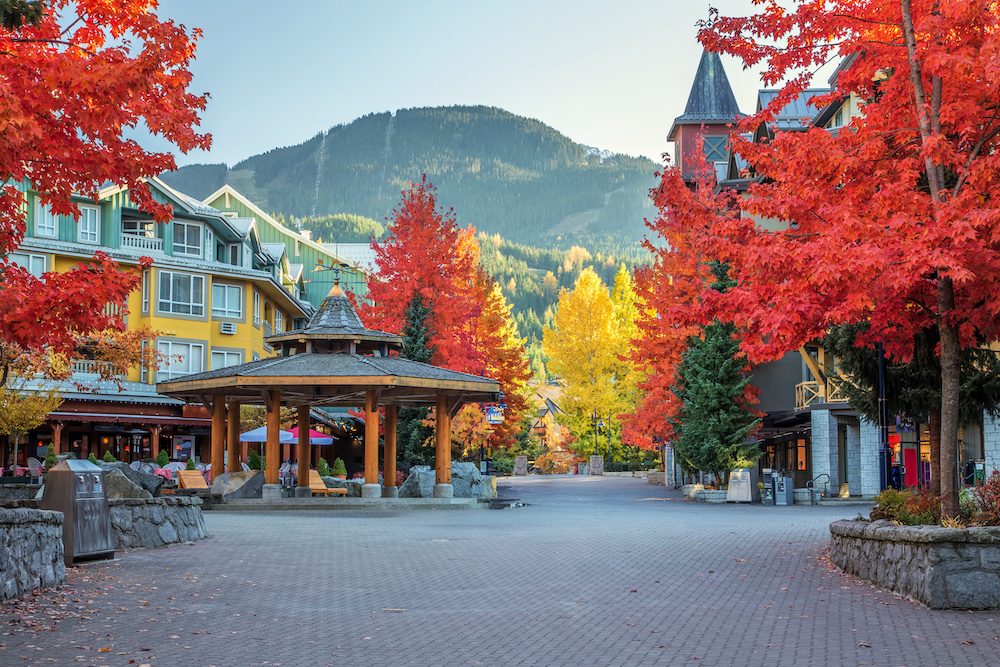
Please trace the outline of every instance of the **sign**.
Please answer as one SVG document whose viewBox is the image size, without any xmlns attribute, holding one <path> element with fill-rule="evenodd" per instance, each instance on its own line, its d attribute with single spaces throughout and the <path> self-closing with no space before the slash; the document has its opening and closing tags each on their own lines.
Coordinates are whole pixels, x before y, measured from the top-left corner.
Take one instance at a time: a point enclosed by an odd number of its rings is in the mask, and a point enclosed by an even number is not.
<svg viewBox="0 0 1000 667">
<path fill-rule="evenodd" d="M 491 424 L 498 424 L 503 423 L 504 419 L 503 412 L 495 407 L 490 407 L 485 413 L 487 422 Z"/>
</svg>

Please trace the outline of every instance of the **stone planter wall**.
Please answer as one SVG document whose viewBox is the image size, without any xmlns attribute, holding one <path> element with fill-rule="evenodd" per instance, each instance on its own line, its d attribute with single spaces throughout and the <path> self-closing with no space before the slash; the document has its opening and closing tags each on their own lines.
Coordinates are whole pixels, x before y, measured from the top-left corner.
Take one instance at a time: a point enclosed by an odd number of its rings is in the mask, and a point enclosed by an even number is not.
<svg viewBox="0 0 1000 667">
<path fill-rule="evenodd" d="M 666 485 L 666 473 L 661 471 L 648 471 L 646 474 L 647 483 L 659 485 Z"/>
<path fill-rule="evenodd" d="M 984 609 L 1000 607 L 1000 527 L 976 527 L 963 530 L 933 526 L 898 526 L 888 521 L 839 521 L 831 524 L 830 560 L 846 572 L 876 585 L 934 608 Z"/>
<path fill-rule="evenodd" d="M 699 502 L 718 504 L 726 503 L 726 500 L 728 492 L 725 490 L 703 490 L 697 491 L 690 496 L 690 499 Z"/>
<path fill-rule="evenodd" d="M 63 583 L 65 579 L 65 570 L 62 534 L 63 513 L 45 510 L 0 508 L 0 602 L 24 596 L 39 588 L 49 588 Z"/>
<path fill-rule="evenodd" d="M 135 548 L 150 548 L 203 539 L 208 536 L 203 517 L 201 497 L 176 496 L 167 498 L 135 499 L 130 498 L 110 500 L 111 522 L 117 538 L 116 550 Z"/>
<path fill-rule="evenodd" d="M 681 491 L 685 498 L 692 499 L 696 493 L 700 492 L 704 490 L 704 485 L 700 484 L 685 484 L 681 486 Z"/>
</svg>

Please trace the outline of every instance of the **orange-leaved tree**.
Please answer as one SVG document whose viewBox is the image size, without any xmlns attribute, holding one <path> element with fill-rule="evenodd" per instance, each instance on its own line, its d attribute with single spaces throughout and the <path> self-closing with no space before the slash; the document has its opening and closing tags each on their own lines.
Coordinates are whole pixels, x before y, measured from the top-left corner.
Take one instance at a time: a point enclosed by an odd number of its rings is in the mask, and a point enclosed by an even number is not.
<svg viewBox="0 0 1000 667">
<path fill-rule="evenodd" d="M 738 206 L 745 215 L 718 215 L 691 237 L 698 254 L 727 263 L 738 284 L 728 293 L 705 297 L 708 308 L 722 308 L 737 325 L 753 334 L 743 340 L 751 361 L 767 361 L 822 335 L 830 324 L 870 322 L 864 344 L 882 343 L 888 354 L 905 363 L 912 354 L 914 336 L 924 329 L 935 328 L 940 339 L 942 516 L 954 516 L 957 510 L 957 450 L 960 349 L 998 339 L 1000 270 L 1000 67 L 1000 17 L 993 2 L 982 0 L 798 0 L 791 5 L 768 0 L 750 17 L 726 18 L 714 16 L 703 24 L 698 37 L 707 48 L 737 56 L 748 65 L 765 64 L 764 84 L 784 83 L 771 105 L 740 122 L 731 138 L 733 149 L 748 161 L 756 180 Z M 816 68 L 839 56 L 846 59 L 837 74 L 832 93 L 817 99 L 821 105 L 851 98 L 856 111 L 837 133 L 816 127 L 801 133 L 778 133 L 771 142 L 752 143 L 741 135 L 764 123 L 805 90 Z M 684 225 L 685 186 L 675 178 L 662 194 L 678 225 Z M 755 225 L 753 215 L 784 224 L 777 232 Z"/>
<path fill-rule="evenodd" d="M 38 191 L 53 213 L 79 218 L 80 212 L 72 200 L 74 193 L 97 200 L 98 189 L 110 183 L 128 187 L 135 201 L 162 222 L 170 217 L 170 207 L 154 202 L 142 179 L 176 167 L 172 154 L 144 151 L 135 141 L 124 136 L 128 128 L 144 127 L 186 151 L 210 146 L 210 136 L 194 131 L 207 98 L 186 92 L 191 79 L 188 69 L 199 33 L 156 18 L 154 0 L 75 0 L 53 0 L 42 3 L 3 3 L 0 37 L 0 275 L 5 288 L 0 292 L 0 341 L 5 362 L 42 349 L 64 356 L 77 357 L 82 343 L 97 348 L 111 341 L 124 326 L 118 313 L 140 278 L 133 270 L 122 270 L 103 253 L 66 272 L 45 274 L 40 281 L 12 263 L 8 255 L 21 244 L 25 231 L 24 185 Z M 111 344 L 111 351 L 129 349 L 128 360 L 139 361 L 138 348 L 127 338 Z"/>
</svg>

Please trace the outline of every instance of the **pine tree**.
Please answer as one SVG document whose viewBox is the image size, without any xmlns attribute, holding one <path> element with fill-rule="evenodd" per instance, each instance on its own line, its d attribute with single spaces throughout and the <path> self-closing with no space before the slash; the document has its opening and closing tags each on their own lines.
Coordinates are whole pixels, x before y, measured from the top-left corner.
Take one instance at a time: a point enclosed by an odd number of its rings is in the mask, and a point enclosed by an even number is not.
<svg viewBox="0 0 1000 667">
<path fill-rule="evenodd" d="M 434 465 L 434 454 L 433 429 L 425 424 L 429 414 L 429 408 L 405 408 L 400 410 L 397 429 L 397 436 L 403 460 L 411 465 Z M 433 335 L 429 325 L 432 313 L 420 293 L 416 292 L 407 305 L 404 313 L 405 323 L 402 331 L 403 343 L 402 356 L 413 361 L 429 363 L 436 349 L 430 345 L 430 340 Z"/>
<path fill-rule="evenodd" d="M 690 338 L 679 368 L 681 386 L 675 390 L 682 403 L 681 414 L 674 428 L 678 436 L 673 448 L 683 467 L 687 472 L 704 471 L 714 473 L 722 486 L 727 484 L 729 470 L 750 465 L 761 455 L 756 445 L 747 440 L 760 424 L 746 404 L 746 391 L 751 377 L 746 373 L 747 359 L 740 351 L 735 325 L 717 320 L 703 328 L 702 336 Z M 713 262 L 712 270 L 717 279 L 712 288 L 722 293 L 735 284 L 727 275 L 727 266 Z"/>
</svg>

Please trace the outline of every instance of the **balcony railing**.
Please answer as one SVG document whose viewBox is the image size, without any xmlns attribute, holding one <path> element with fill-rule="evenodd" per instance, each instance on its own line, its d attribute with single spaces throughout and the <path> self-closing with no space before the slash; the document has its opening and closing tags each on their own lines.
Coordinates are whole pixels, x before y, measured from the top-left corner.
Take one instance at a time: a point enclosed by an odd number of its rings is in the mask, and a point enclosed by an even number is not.
<svg viewBox="0 0 1000 667">
<path fill-rule="evenodd" d="M 121 241 L 121 247 L 134 249 L 144 251 L 162 251 L 163 247 L 163 240 L 158 238 L 133 234 L 122 234 Z"/>
<path fill-rule="evenodd" d="M 796 385 L 796 410 L 803 410 L 814 404 L 821 403 L 828 403 L 847 402 L 848 399 L 844 390 L 845 382 L 841 377 L 829 377 L 826 386 L 827 394 L 825 400 L 820 389 L 820 383 L 813 381 L 802 382 Z"/>
</svg>

